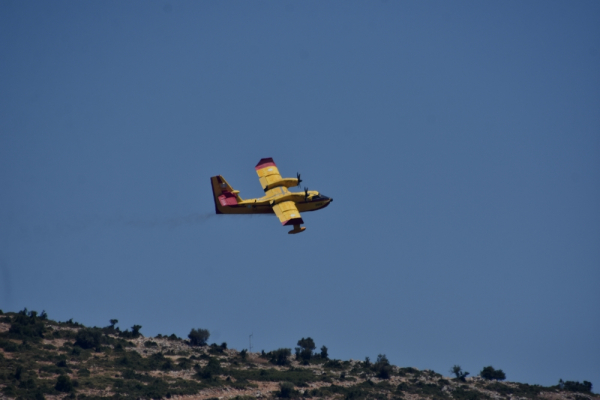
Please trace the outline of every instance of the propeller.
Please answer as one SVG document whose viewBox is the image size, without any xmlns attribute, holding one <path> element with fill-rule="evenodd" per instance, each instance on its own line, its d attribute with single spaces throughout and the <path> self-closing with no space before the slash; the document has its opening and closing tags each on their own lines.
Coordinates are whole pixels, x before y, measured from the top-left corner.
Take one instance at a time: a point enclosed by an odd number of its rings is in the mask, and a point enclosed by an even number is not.
<svg viewBox="0 0 600 400">
<path fill-rule="evenodd" d="M 299 173 L 297 173 L 297 179 L 298 183 L 297 186 L 300 186 L 300 184 L 302 181 L 300 177 L 302 175 Z"/>
<path fill-rule="evenodd" d="M 304 201 L 307 201 L 308 195 L 308 189 L 306 186 L 304 189 L 305 192 Z"/>
</svg>

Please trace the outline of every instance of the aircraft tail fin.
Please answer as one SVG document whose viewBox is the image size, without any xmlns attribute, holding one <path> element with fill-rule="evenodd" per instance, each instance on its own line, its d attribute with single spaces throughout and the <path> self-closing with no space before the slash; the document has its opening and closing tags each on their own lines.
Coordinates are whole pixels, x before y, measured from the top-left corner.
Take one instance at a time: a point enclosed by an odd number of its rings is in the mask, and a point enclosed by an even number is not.
<svg viewBox="0 0 600 400">
<path fill-rule="evenodd" d="M 244 200 L 239 196 L 239 191 L 233 189 L 222 176 L 218 175 L 211 178 L 211 183 L 213 192 L 213 196 L 215 204 L 215 210 L 217 214 L 224 214 L 228 213 L 228 208 L 226 207 L 236 205 Z"/>
</svg>

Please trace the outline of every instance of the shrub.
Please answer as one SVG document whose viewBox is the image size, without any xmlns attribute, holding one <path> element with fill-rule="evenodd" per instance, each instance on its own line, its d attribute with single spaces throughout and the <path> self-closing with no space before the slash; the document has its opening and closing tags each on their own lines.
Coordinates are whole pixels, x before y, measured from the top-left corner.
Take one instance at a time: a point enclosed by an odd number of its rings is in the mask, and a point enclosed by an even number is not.
<svg viewBox="0 0 600 400">
<path fill-rule="evenodd" d="M 290 382 L 281 382 L 280 385 L 280 390 L 278 396 L 282 398 L 290 398 L 292 395 L 294 391 L 294 385 Z"/>
<path fill-rule="evenodd" d="M 504 372 L 500 369 L 496 370 L 491 366 L 486 366 L 488 367 L 484 367 L 480 373 L 480 376 L 485 379 L 490 380 L 497 380 L 501 381 L 506 379 L 506 376 Z"/>
<path fill-rule="evenodd" d="M 484 400 L 489 399 L 489 396 L 481 392 L 474 390 L 469 390 L 463 387 L 459 387 L 452 392 L 452 397 L 456 400 Z"/>
<path fill-rule="evenodd" d="M 71 327 L 78 327 L 83 325 L 76 322 L 75 323 L 71 317 L 70 319 L 64 322 L 63 324 L 64 324 Z"/>
<path fill-rule="evenodd" d="M 19 346 L 15 343 L 11 341 L 7 341 L 0 339 L 0 348 L 5 348 L 3 349 L 7 352 L 16 352 L 19 350 Z"/>
<path fill-rule="evenodd" d="M 14 377 L 15 379 L 20 381 L 21 380 L 22 372 L 22 366 L 18 365 L 15 371 Z"/>
<path fill-rule="evenodd" d="M 398 373 L 399 376 L 402 376 L 415 375 L 419 376 L 421 373 L 420 371 L 412 367 L 408 367 L 404 368 L 399 368 Z"/>
<path fill-rule="evenodd" d="M 10 337 L 23 340 L 27 338 L 35 339 L 44 337 L 45 328 L 44 324 L 37 316 L 37 312 L 34 311 L 28 312 L 26 308 L 18 313 L 11 319 L 11 326 L 8 332 Z"/>
<path fill-rule="evenodd" d="M 287 365 L 289 362 L 288 357 L 291 356 L 291 349 L 287 348 L 281 348 L 270 352 L 269 351 L 270 361 L 271 362 L 277 365 Z"/>
<path fill-rule="evenodd" d="M 177 366 L 185 370 L 190 369 L 192 366 L 192 362 L 190 359 L 183 357 L 181 357 L 176 360 L 178 361 Z"/>
<path fill-rule="evenodd" d="M 76 340 L 74 345 L 78 346 L 84 349 L 99 348 L 101 344 L 102 340 L 102 334 L 100 330 L 96 328 L 85 328 L 79 330 L 76 336 Z"/>
<path fill-rule="evenodd" d="M 161 365 L 161 369 L 164 370 L 168 371 L 169 370 L 173 370 L 175 369 L 172 361 L 170 358 L 166 358 L 165 362 Z"/>
<path fill-rule="evenodd" d="M 224 353 L 224 349 L 220 346 L 215 343 L 211 344 L 209 349 L 209 353 L 215 355 L 223 354 Z"/>
<path fill-rule="evenodd" d="M 16 391 L 14 386 L 12 385 L 8 385 L 2 389 L 2 392 L 7 396 L 12 397 L 16 397 Z"/>
<path fill-rule="evenodd" d="M 322 376 L 316 376 L 313 370 L 302 368 L 277 369 L 273 368 L 251 368 L 245 369 L 231 368 L 226 371 L 226 373 L 238 382 L 256 381 L 269 382 L 290 382 L 297 386 L 306 387 L 311 382 L 316 382 L 322 380 Z"/>
<path fill-rule="evenodd" d="M 247 358 L 247 351 L 248 350 L 244 349 L 240 352 L 240 356 L 242 360 L 246 360 Z"/>
<path fill-rule="evenodd" d="M 141 333 L 139 332 L 142 327 L 143 326 L 137 325 L 133 325 L 131 329 L 131 333 L 129 330 L 126 330 L 118 333 L 120 337 L 129 338 L 137 338 L 141 336 Z"/>
<path fill-rule="evenodd" d="M 188 337 L 190 340 L 190 344 L 193 346 L 205 346 L 210 336 L 209 330 L 205 329 L 192 329 L 188 335 Z"/>
<path fill-rule="evenodd" d="M 69 392 L 73 390 L 73 385 L 69 376 L 65 375 L 60 375 L 57 380 L 55 387 L 56 390 L 62 392 Z"/>
<path fill-rule="evenodd" d="M 326 368 L 339 369 L 343 369 L 344 367 L 340 360 L 334 359 L 326 362 L 322 365 Z"/>
<path fill-rule="evenodd" d="M 207 365 L 199 371 L 198 375 L 203 379 L 211 379 L 223 372 L 223 370 L 218 359 L 210 357 Z"/>
<path fill-rule="evenodd" d="M 442 387 L 435 384 L 427 383 L 420 381 L 413 384 L 411 384 L 404 382 L 401 383 L 397 386 L 395 391 L 397 395 L 403 395 L 404 393 L 411 394 L 417 394 L 422 398 L 430 398 L 433 400 L 438 400 L 449 399 L 449 396 L 442 391 Z"/>
<path fill-rule="evenodd" d="M 562 379 L 559 382 L 559 387 L 563 388 L 565 390 L 573 392 L 590 393 L 591 393 L 592 387 L 592 383 L 584 380 L 582 384 L 578 381 L 569 381 L 563 382 Z"/>
<path fill-rule="evenodd" d="M 534 399 L 538 397 L 541 392 L 543 388 L 538 385 L 531 385 L 513 382 L 511 386 L 499 382 L 495 382 L 486 386 L 486 389 L 492 391 L 496 392 L 504 397 L 519 398 L 527 398 Z"/>
</svg>

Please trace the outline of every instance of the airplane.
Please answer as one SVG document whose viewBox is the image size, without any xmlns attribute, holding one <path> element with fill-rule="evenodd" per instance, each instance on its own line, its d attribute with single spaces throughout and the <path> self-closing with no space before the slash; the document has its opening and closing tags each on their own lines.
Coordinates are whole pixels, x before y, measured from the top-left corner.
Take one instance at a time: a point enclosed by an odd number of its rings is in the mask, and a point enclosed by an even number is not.
<svg viewBox="0 0 600 400">
<path fill-rule="evenodd" d="M 211 182 L 216 214 L 256 214 L 275 213 L 283 226 L 294 226 L 288 234 L 296 234 L 302 232 L 307 228 L 301 226 L 303 222 L 300 212 L 319 210 L 326 207 L 332 202 L 332 198 L 322 195 L 316 191 L 310 191 L 305 187 L 303 192 L 290 192 L 288 188 L 299 186 L 302 181 L 298 172 L 297 178 L 282 178 L 277 167 L 272 158 L 263 158 L 258 163 L 255 168 L 266 196 L 260 198 L 243 200 L 239 195 L 239 191 L 233 189 L 221 175 L 211 177 Z"/>
</svg>

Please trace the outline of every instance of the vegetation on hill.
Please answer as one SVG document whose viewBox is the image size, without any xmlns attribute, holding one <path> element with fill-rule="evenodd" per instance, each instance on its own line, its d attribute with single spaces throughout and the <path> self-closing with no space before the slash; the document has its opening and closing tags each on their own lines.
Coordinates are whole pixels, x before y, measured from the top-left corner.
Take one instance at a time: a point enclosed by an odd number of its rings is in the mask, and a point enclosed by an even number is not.
<svg viewBox="0 0 600 400">
<path fill-rule="evenodd" d="M 0 313 L 0 398 L 39 399 L 83 399 L 90 400 L 109 397 L 116 399 L 156 399 L 186 396 L 191 399 L 217 400 L 222 399 L 249 400 L 257 398 L 362 400 L 367 399 L 414 400 L 419 399 L 442 400 L 501 400 L 518 399 L 577 400 L 600 400 L 600 396 L 593 394 L 591 382 L 560 381 L 558 385 L 550 387 L 498 381 L 506 379 L 505 373 L 490 366 L 483 368 L 479 377 L 467 378 L 468 373 L 456 364 L 450 371 L 456 376 L 451 379 L 429 370 L 420 371 L 414 368 L 401 368 L 391 365 L 383 353 L 373 363 L 368 357 L 363 361 L 330 359 L 327 347 L 322 346 L 319 353 L 314 340 L 310 337 L 299 339 L 294 355 L 289 347 L 258 353 L 228 349 L 226 343 L 208 345 L 209 331 L 205 329 L 192 329 L 186 341 L 173 334 L 169 336 L 143 337 L 139 324 L 123 331 L 117 327 L 118 320 L 112 318 L 105 328 L 87 327 L 72 321 L 58 322 L 50 320 L 45 312 L 39 313 L 25 309 L 17 313 Z"/>
</svg>

